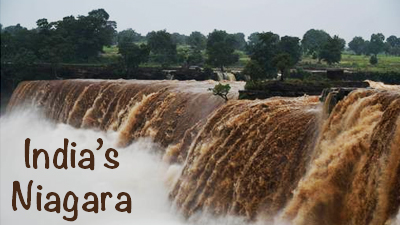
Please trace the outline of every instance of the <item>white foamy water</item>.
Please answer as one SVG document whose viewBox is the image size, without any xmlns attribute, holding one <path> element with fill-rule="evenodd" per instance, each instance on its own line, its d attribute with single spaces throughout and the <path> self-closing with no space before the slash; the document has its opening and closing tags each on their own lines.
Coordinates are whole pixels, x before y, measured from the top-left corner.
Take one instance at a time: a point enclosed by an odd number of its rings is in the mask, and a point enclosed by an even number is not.
<svg viewBox="0 0 400 225">
<path fill-rule="evenodd" d="M 400 210 L 393 224 L 394 225 L 400 225 Z"/>
<path fill-rule="evenodd" d="M 81 129 L 76 129 L 68 125 L 51 123 L 35 112 L 29 111 L 24 111 L 5 116 L 0 119 L 0 130 L 1 146 L 0 150 L 1 182 L 1 199 L 0 224 L 39 224 L 43 225 L 50 224 L 175 224 L 243 224 L 243 220 L 239 218 L 212 218 L 203 214 L 186 221 L 175 208 L 168 197 L 169 188 L 179 175 L 181 170 L 179 165 L 168 165 L 162 162 L 159 147 L 150 140 L 146 139 L 139 140 L 126 148 L 120 149 L 116 147 L 117 133 L 107 133 Z M 70 142 L 77 142 L 76 163 L 82 158 L 78 152 L 83 149 L 89 149 L 93 151 L 95 156 L 95 170 L 85 170 L 78 167 L 72 169 L 68 163 L 68 170 L 54 168 L 52 161 L 54 153 L 58 148 L 63 148 L 64 138 L 68 138 Z M 30 162 L 32 167 L 32 150 L 41 148 L 48 151 L 50 158 L 50 169 L 44 169 L 43 155 L 39 157 L 38 169 L 25 168 L 24 152 L 25 138 L 31 138 L 31 155 Z M 28 182 L 33 179 L 32 192 L 32 201 L 30 210 L 25 210 L 17 197 L 17 211 L 13 211 L 12 204 L 13 181 L 20 181 L 23 197 L 26 199 Z M 71 223 L 64 220 L 62 216 L 72 217 L 74 212 L 66 212 L 63 207 L 64 196 L 68 191 L 72 191 L 78 196 L 78 219 Z M 132 213 L 119 212 L 113 207 L 120 201 L 116 198 L 119 192 L 128 192 L 132 200 Z M 99 199 L 99 210 L 98 214 L 83 211 L 82 204 L 86 202 L 84 195 L 88 192 L 95 192 Z M 61 213 L 44 211 L 43 206 L 49 201 L 54 201 L 54 196 L 48 201 L 45 195 L 50 192 L 56 192 L 61 198 Z M 117 159 L 119 167 L 112 170 L 102 166 L 106 162 L 104 154 L 109 146 L 117 149 L 119 154 Z M 106 199 L 106 211 L 101 211 L 100 196 L 101 192 L 111 192 L 114 197 Z M 38 191 L 42 193 L 42 210 L 38 211 L 36 207 L 36 195 Z M 104 144 L 99 151 L 95 150 L 98 146 L 97 139 L 102 137 Z M 37 189 L 38 184 L 44 187 L 41 191 Z M 72 206 L 73 202 L 71 197 L 68 206 Z M 73 147 L 69 146 L 69 151 Z"/>
</svg>

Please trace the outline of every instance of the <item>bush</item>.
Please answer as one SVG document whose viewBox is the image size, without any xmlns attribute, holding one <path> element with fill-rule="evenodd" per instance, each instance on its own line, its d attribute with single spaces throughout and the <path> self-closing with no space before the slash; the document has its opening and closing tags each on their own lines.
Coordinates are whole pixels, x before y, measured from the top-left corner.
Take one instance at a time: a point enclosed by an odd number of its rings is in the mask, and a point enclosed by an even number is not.
<svg viewBox="0 0 400 225">
<path fill-rule="evenodd" d="M 369 61 L 371 65 L 376 65 L 378 63 L 378 59 L 377 56 L 373 55 L 371 56 Z"/>
<path fill-rule="evenodd" d="M 267 78 L 269 77 L 264 74 L 266 74 L 262 67 L 256 61 L 252 60 L 250 60 L 246 65 L 243 70 L 242 73 L 249 76 L 253 80 L 258 80 Z"/>
<path fill-rule="evenodd" d="M 213 88 L 209 88 L 208 90 L 213 92 L 213 95 L 219 96 L 225 100 L 225 101 L 229 101 L 228 100 L 227 96 L 231 88 L 229 84 L 224 85 L 220 83 L 219 83 Z"/>
</svg>

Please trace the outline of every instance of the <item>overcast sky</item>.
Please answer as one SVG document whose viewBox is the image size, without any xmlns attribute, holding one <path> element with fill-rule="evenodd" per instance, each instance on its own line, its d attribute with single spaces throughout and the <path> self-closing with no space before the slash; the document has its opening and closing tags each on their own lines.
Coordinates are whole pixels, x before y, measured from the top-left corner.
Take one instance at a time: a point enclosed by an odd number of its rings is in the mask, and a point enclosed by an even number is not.
<svg viewBox="0 0 400 225">
<path fill-rule="evenodd" d="M 382 32 L 386 37 L 393 34 L 400 37 L 400 0 L 129 0 L 0 0 L 1 4 L 0 22 L 5 26 L 14 25 L 18 23 L 25 27 L 32 28 L 36 26 L 36 21 L 41 18 L 46 18 L 50 21 L 55 21 L 70 15 L 85 15 L 93 9 L 104 8 L 110 15 L 110 20 L 116 21 L 119 31 L 124 29 L 131 28 L 144 35 L 149 31 L 165 29 L 169 32 L 177 32 L 189 35 L 192 31 L 200 31 L 206 35 L 214 29 L 220 29 L 229 32 L 242 32 L 248 35 L 253 32 L 271 31 L 280 35 L 288 35 L 302 37 L 305 32 L 311 28 L 322 29 L 332 35 L 336 34 L 348 41 L 355 36 L 361 36 L 368 39 L 372 33 Z"/>
</svg>

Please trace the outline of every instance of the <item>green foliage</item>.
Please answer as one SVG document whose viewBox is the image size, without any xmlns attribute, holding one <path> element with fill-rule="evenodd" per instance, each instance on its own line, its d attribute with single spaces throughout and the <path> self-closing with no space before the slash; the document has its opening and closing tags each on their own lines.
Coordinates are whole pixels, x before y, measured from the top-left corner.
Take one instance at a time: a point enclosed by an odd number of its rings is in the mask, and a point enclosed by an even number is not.
<svg viewBox="0 0 400 225">
<path fill-rule="evenodd" d="M 187 63 L 189 66 L 194 65 L 200 66 L 204 64 L 204 59 L 203 55 L 200 50 L 192 50 L 189 55 L 188 58 Z"/>
<path fill-rule="evenodd" d="M 203 55 L 201 51 L 195 48 L 192 48 L 186 45 L 179 45 L 177 49 L 177 62 L 181 64 L 182 64 L 183 67 L 198 66 L 199 66 L 203 65 L 204 61 L 204 59 Z"/>
<path fill-rule="evenodd" d="M 368 47 L 368 49 L 369 53 L 376 55 L 384 50 L 384 42 L 385 38 L 383 34 L 379 33 L 375 34 L 372 34 L 371 37 Z"/>
<path fill-rule="evenodd" d="M 247 44 L 245 40 L 245 35 L 242 33 L 237 33 L 233 34 L 230 34 L 233 36 L 234 42 L 234 47 L 236 50 L 240 50 L 242 51 L 246 49 L 246 46 Z"/>
<path fill-rule="evenodd" d="M 234 54 L 235 50 L 234 45 L 235 47 L 235 41 L 233 37 L 224 31 L 219 30 L 215 30 L 209 34 L 207 42 L 206 52 L 208 56 L 208 63 L 213 66 L 221 68 L 221 71 L 223 71 L 224 66 L 231 65 L 239 60 L 239 56 L 236 54 Z"/>
<path fill-rule="evenodd" d="M 400 56 L 400 36 L 398 39 L 396 36 L 392 35 L 386 39 L 387 49 L 387 51 L 386 52 L 391 55 L 393 55 Z"/>
<path fill-rule="evenodd" d="M 365 45 L 365 40 L 361 37 L 354 37 L 350 43 L 349 41 L 349 48 L 353 51 L 358 55 L 364 54 L 366 52 Z"/>
<path fill-rule="evenodd" d="M 243 72 L 246 74 L 250 75 L 251 79 L 256 80 L 262 79 L 271 78 L 275 77 L 277 70 L 280 70 L 282 73 L 281 79 L 283 79 L 285 74 L 289 68 L 293 67 L 300 59 L 301 55 L 301 49 L 299 43 L 299 38 L 295 37 L 285 36 L 280 39 L 278 35 L 271 32 L 258 34 L 258 39 L 252 38 L 257 41 L 250 45 L 251 51 L 251 59 L 246 66 Z"/>
<path fill-rule="evenodd" d="M 259 80 L 264 79 L 266 78 L 266 74 L 264 68 L 255 60 L 250 60 L 246 65 L 243 70 L 242 73 L 250 76 L 252 80 Z M 271 77 L 272 79 L 272 76 Z"/>
<path fill-rule="evenodd" d="M 252 49 L 253 52 L 251 56 L 251 60 L 247 70 L 248 74 L 253 79 L 258 79 L 273 78 L 276 74 L 276 69 L 273 64 L 272 61 L 274 57 L 277 53 L 279 48 L 278 43 L 279 45 L 279 36 L 271 32 L 263 33 L 258 34 L 258 42 Z"/>
<path fill-rule="evenodd" d="M 279 52 L 283 53 L 287 53 L 290 57 L 291 65 L 292 66 L 298 63 L 301 57 L 301 52 L 300 39 L 296 37 L 285 36 L 281 38 L 281 39 L 278 46 L 279 50 Z"/>
<path fill-rule="evenodd" d="M 123 42 L 119 42 L 118 46 L 119 52 L 123 58 L 124 64 L 128 77 L 131 75 L 132 71 L 136 70 L 139 66 L 142 62 L 143 63 L 147 62 L 149 56 L 150 50 L 147 45 L 143 44 L 140 45 L 140 46 L 132 42 L 124 41 Z"/>
<path fill-rule="evenodd" d="M 97 58 L 100 52 L 102 52 L 103 46 L 107 46 L 111 45 L 115 34 L 116 23 L 113 21 L 109 21 L 109 14 L 103 9 L 99 9 L 88 12 L 88 16 L 80 16 L 76 18 L 72 16 L 65 17 L 59 21 L 50 23 L 45 19 L 41 19 L 37 21 L 37 27 L 35 34 L 37 37 L 34 49 L 37 49 L 36 53 L 39 59 L 46 62 L 53 61 L 50 63 L 69 62 L 89 62 L 89 60 Z"/>
<path fill-rule="evenodd" d="M 336 68 L 347 68 L 354 71 L 371 72 L 378 72 L 382 73 L 394 71 L 392 72 L 400 72 L 400 57 L 396 56 L 392 56 L 380 54 L 378 55 L 379 59 L 379 63 L 373 66 L 369 62 L 370 56 L 363 55 L 359 55 L 351 54 L 343 51 L 340 63 L 334 64 L 329 67 Z M 299 62 L 297 67 L 315 69 L 324 69 L 328 66 L 325 62 L 319 63 L 317 62 L 319 61 L 308 56 L 304 56 L 300 62 Z"/>
<path fill-rule="evenodd" d="M 282 82 L 284 80 L 284 76 L 288 69 L 294 65 L 291 56 L 287 53 L 279 53 L 273 58 L 272 63 L 280 72 L 281 70 L 281 76 L 280 78 Z"/>
<path fill-rule="evenodd" d="M 376 55 L 373 55 L 371 56 L 369 61 L 371 65 L 376 65 L 378 63 L 378 59 Z"/>
<path fill-rule="evenodd" d="M 325 43 L 320 51 L 319 55 L 320 59 L 321 59 L 328 63 L 328 65 L 332 65 L 331 64 L 340 62 L 341 58 L 341 55 L 344 48 L 345 44 L 344 40 L 335 35 L 332 39 L 329 37 L 326 43 Z"/>
<path fill-rule="evenodd" d="M 122 31 L 118 33 L 117 38 L 118 43 L 125 42 L 125 43 L 132 42 L 139 42 L 143 41 L 143 37 L 138 33 L 134 31 L 134 30 L 130 28 Z"/>
<path fill-rule="evenodd" d="M 253 54 L 255 49 L 253 48 L 258 45 L 260 41 L 259 36 L 260 33 L 256 32 L 255 32 L 251 34 L 250 34 L 248 38 L 248 42 L 246 48 L 246 50 L 247 54 L 251 55 Z"/>
<path fill-rule="evenodd" d="M 90 58 L 94 58 L 98 56 L 98 53 L 102 51 L 103 46 L 108 46 L 112 44 L 113 37 L 115 33 L 116 23 L 113 21 L 108 21 L 109 17 L 108 13 L 103 9 L 97 9 L 99 10 L 94 10 L 88 13 L 88 16 L 79 16 L 77 20 L 73 16 L 64 18 L 63 21 L 57 22 L 56 26 L 60 33 L 59 35 L 65 37 L 65 34 L 71 38 L 68 42 L 68 44 L 75 45 L 74 57 L 88 62 Z"/>
<path fill-rule="evenodd" d="M 206 48 L 207 38 L 201 33 L 197 31 L 193 31 L 187 39 L 187 44 L 190 45 L 191 48 L 198 51 L 203 50 Z"/>
<path fill-rule="evenodd" d="M 173 41 L 170 33 L 166 32 L 166 30 L 162 30 L 160 31 L 156 31 L 158 32 L 153 31 L 148 34 L 147 35 L 148 45 L 151 49 L 151 53 L 150 58 L 151 56 L 152 61 L 159 63 L 164 67 L 166 67 L 176 62 L 177 60 L 177 50 L 176 45 Z"/>
<path fill-rule="evenodd" d="M 187 43 L 187 38 L 189 38 L 185 35 L 181 34 L 174 32 L 176 33 L 172 33 L 171 36 L 172 42 L 176 45 L 186 45 Z"/>
<path fill-rule="evenodd" d="M 213 87 L 215 88 L 209 88 L 208 90 L 213 92 L 213 95 L 219 96 L 225 100 L 226 101 L 228 101 L 228 97 L 227 96 L 231 88 L 229 84 L 224 85 L 220 83 L 218 83 L 218 84 Z"/>
<path fill-rule="evenodd" d="M 301 42 L 302 47 L 303 51 L 306 55 L 310 55 L 317 54 L 317 56 L 320 51 L 330 37 L 330 35 L 324 31 L 320 30 L 310 29 L 305 33 Z"/>
</svg>

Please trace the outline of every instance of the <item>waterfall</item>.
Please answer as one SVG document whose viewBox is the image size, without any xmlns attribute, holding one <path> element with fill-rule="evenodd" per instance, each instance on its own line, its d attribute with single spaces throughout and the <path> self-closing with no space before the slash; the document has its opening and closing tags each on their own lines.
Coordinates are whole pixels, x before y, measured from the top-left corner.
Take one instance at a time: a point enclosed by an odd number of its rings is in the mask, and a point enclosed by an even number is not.
<svg viewBox="0 0 400 225">
<path fill-rule="evenodd" d="M 352 92 L 335 106 L 329 116 L 317 96 L 307 96 L 296 98 L 277 97 L 264 100 L 235 100 L 237 91 L 244 87 L 242 82 L 230 82 L 232 89 L 228 103 L 206 90 L 216 84 L 211 81 L 202 82 L 188 81 L 125 81 L 69 80 L 65 81 L 38 81 L 21 83 L 14 92 L 8 107 L 8 115 L 17 124 L 15 115 L 19 112 L 36 109 L 47 121 L 32 121 L 36 123 L 48 123 L 78 132 L 83 136 L 90 132 L 105 135 L 119 148 L 132 163 L 138 163 L 128 155 L 139 150 L 138 143 L 145 139 L 153 147 L 143 147 L 157 157 L 149 165 L 160 169 L 153 173 L 166 179 L 165 183 L 156 182 L 148 185 L 163 186 L 163 197 L 172 207 L 173 220 L 181 223 L 230 223 L 313 224 L 390 224 L 399 222 L 400 194 L 400 93 L 398 88 L 373 82 L 374 89 L 360 89 Z M 130 179 L 129 168 L 122 171 L 124 179 Z M 7 118 L 2 119 L 2 133 L 6 132 L 4 128 Z M 2 138 L 2 150 L 7 147 Z M 204 222 L 203 217 L 214 219 Z M 20 120 L 26 122 L 26 117 Z"/>
</svg>

